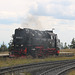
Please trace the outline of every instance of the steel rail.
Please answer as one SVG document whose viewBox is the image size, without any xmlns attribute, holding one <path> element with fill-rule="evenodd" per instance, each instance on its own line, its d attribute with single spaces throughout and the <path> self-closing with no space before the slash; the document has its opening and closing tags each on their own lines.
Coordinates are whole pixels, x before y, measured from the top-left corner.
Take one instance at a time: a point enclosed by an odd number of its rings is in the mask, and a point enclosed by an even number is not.
<svg viewBox="0 0 75 75">
<path fill-rule="evenodd" d="M 62 75 L 64 72 L 69 70 L 75 68 L 75 63 L 73 64 L 68 66 L 63 69 L 63 67 L 61 71 L 56 74 L 58 75 Z"/>
<path fill-rule="evenodd" d="M 10 67 L 0 68 L 0 75 L 6 74 L 7 73 L 14 73 L 15 71 L 19 71 L 24 69 L 28 71 L 32 71 L 31 72 L 38 69 L 42 69 L 44 66 L 44 69 L 47 68 L 45 69 L 49 68 L 47 69 L 54 68 L 61 65 L 62 63 L 63 65 L 68 63 L 75 62 L 75 60 L 65 60 L 63 61 L 57 61 L 43 62 L 39 63 L 27 64 L 15 66 Z M 41 73 L 40 75 L 42 75 Z M 11 75 L 12 75 L 13 74 L 11 74 Z"/>
<path fill-rule="evenodd" d="M 60 75 L 67 70 L 71 69 L 75 67 L 75 61 L 70 61 L 72 62 L 67 62 L 67 64 L 61 64 L 60 66 L 52 68 L 40 74 L 41 75 Z"/>
</svg>

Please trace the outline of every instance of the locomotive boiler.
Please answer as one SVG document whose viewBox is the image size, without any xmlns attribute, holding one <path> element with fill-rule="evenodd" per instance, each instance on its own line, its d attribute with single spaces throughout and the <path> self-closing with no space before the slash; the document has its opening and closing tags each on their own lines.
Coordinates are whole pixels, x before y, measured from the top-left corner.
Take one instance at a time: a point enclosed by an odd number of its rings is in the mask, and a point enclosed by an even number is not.
<svg viewBox="0 0 75 75">
<path fill-rule="evenodd" d="M 43 31 L 30 29 L 26 28 L 22 29 L 23 28 L 17 28 L 19 29 L 15 29 L 15 32 L 13 36 L 13 40 L 11 45 L 11 49 L 9 50 L 10 54 L 10 57 L 15 57 L 26 56 L 30 55 L 35 58 L 36 57 L 45 57 L 51 55 L 59 55 L 59 49 L 58 44 L 59 46 L 60 41 L 57 37 L 57 34 L 53 33 L 52 29 L 51 31 L 47 30 Z"/>
</svg>

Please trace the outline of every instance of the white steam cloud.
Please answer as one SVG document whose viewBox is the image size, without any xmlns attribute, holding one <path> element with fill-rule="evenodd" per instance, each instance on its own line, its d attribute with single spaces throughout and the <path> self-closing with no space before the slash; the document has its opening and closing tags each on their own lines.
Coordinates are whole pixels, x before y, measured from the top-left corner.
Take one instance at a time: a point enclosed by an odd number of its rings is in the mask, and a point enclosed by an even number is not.
<svg viewBox="0 0 75 75">
<path fill-rule="evenodd" d="M 42 30 L 43 28 L 40 21 L 39 20 L 37 16 L 30 15 L 26 17 L 23 22 L 22 25 L 23 28 L 28 28 L 35 29 Z"/>
</svg>

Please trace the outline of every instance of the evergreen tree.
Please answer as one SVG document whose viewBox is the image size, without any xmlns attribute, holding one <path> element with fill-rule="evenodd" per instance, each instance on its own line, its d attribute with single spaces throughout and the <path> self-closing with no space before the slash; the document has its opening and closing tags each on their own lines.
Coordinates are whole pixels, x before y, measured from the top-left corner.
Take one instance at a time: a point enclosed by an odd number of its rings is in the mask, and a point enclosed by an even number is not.
<svg viewBox="0 0 75 75">
<path fill-rule="evenodd" d="M 71 42 L 70 48 L 75 48 L 75 38 L 73 38 Z"/>
<path fill-rule="evenodd" d="M 8 49 L 10 50 L 12 48 L 11 44 L 12 46 L 12 40 L 9 40 L 11 41 L 7 44 L 9 45 Z"/>
<path fill-rule="evenodd" d="M 68 49 L 67 43 L 65 41 L 64 45 L 64 49 Z"/>
<path fill-rule="evenodd" d="M 5 45 L 3 41 L 3 44 L 1 46 L 0 51 L 5 52 L 3 51 L 8 51 L 8 49 L 6 45 Z"/>
</svg>

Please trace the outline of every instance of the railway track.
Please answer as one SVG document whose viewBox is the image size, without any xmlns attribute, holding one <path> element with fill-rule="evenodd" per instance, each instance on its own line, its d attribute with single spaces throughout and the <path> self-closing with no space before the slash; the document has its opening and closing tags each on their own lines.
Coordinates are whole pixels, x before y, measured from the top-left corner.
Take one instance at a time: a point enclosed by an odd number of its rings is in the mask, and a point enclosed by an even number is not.
<svg viewBox="0 0 75 75">
<path fill-rule="evenodd" d="M 62 64 L 61 65 L 50 69 L 40 74 L 41 75 L 64 75 L 64 72 L 75 67 L 75 61 L 70 61 L 72 62 L 69 62 Z"/>
<path fill-rule="evenodd" d="M 31 74 L 32 75 L 60 75 L 65 71 L 74 67 L 75 67 L 75 60 L 65 60 L 63 61 L 57 61 L 43 62 L 39 63 L 27 64 L 28 65 L 24 64 L 26 65 L 21 65 L 10 67 L 0 68 L 0 75 L 26 75 L 27 72 Z"/>
</svg>

